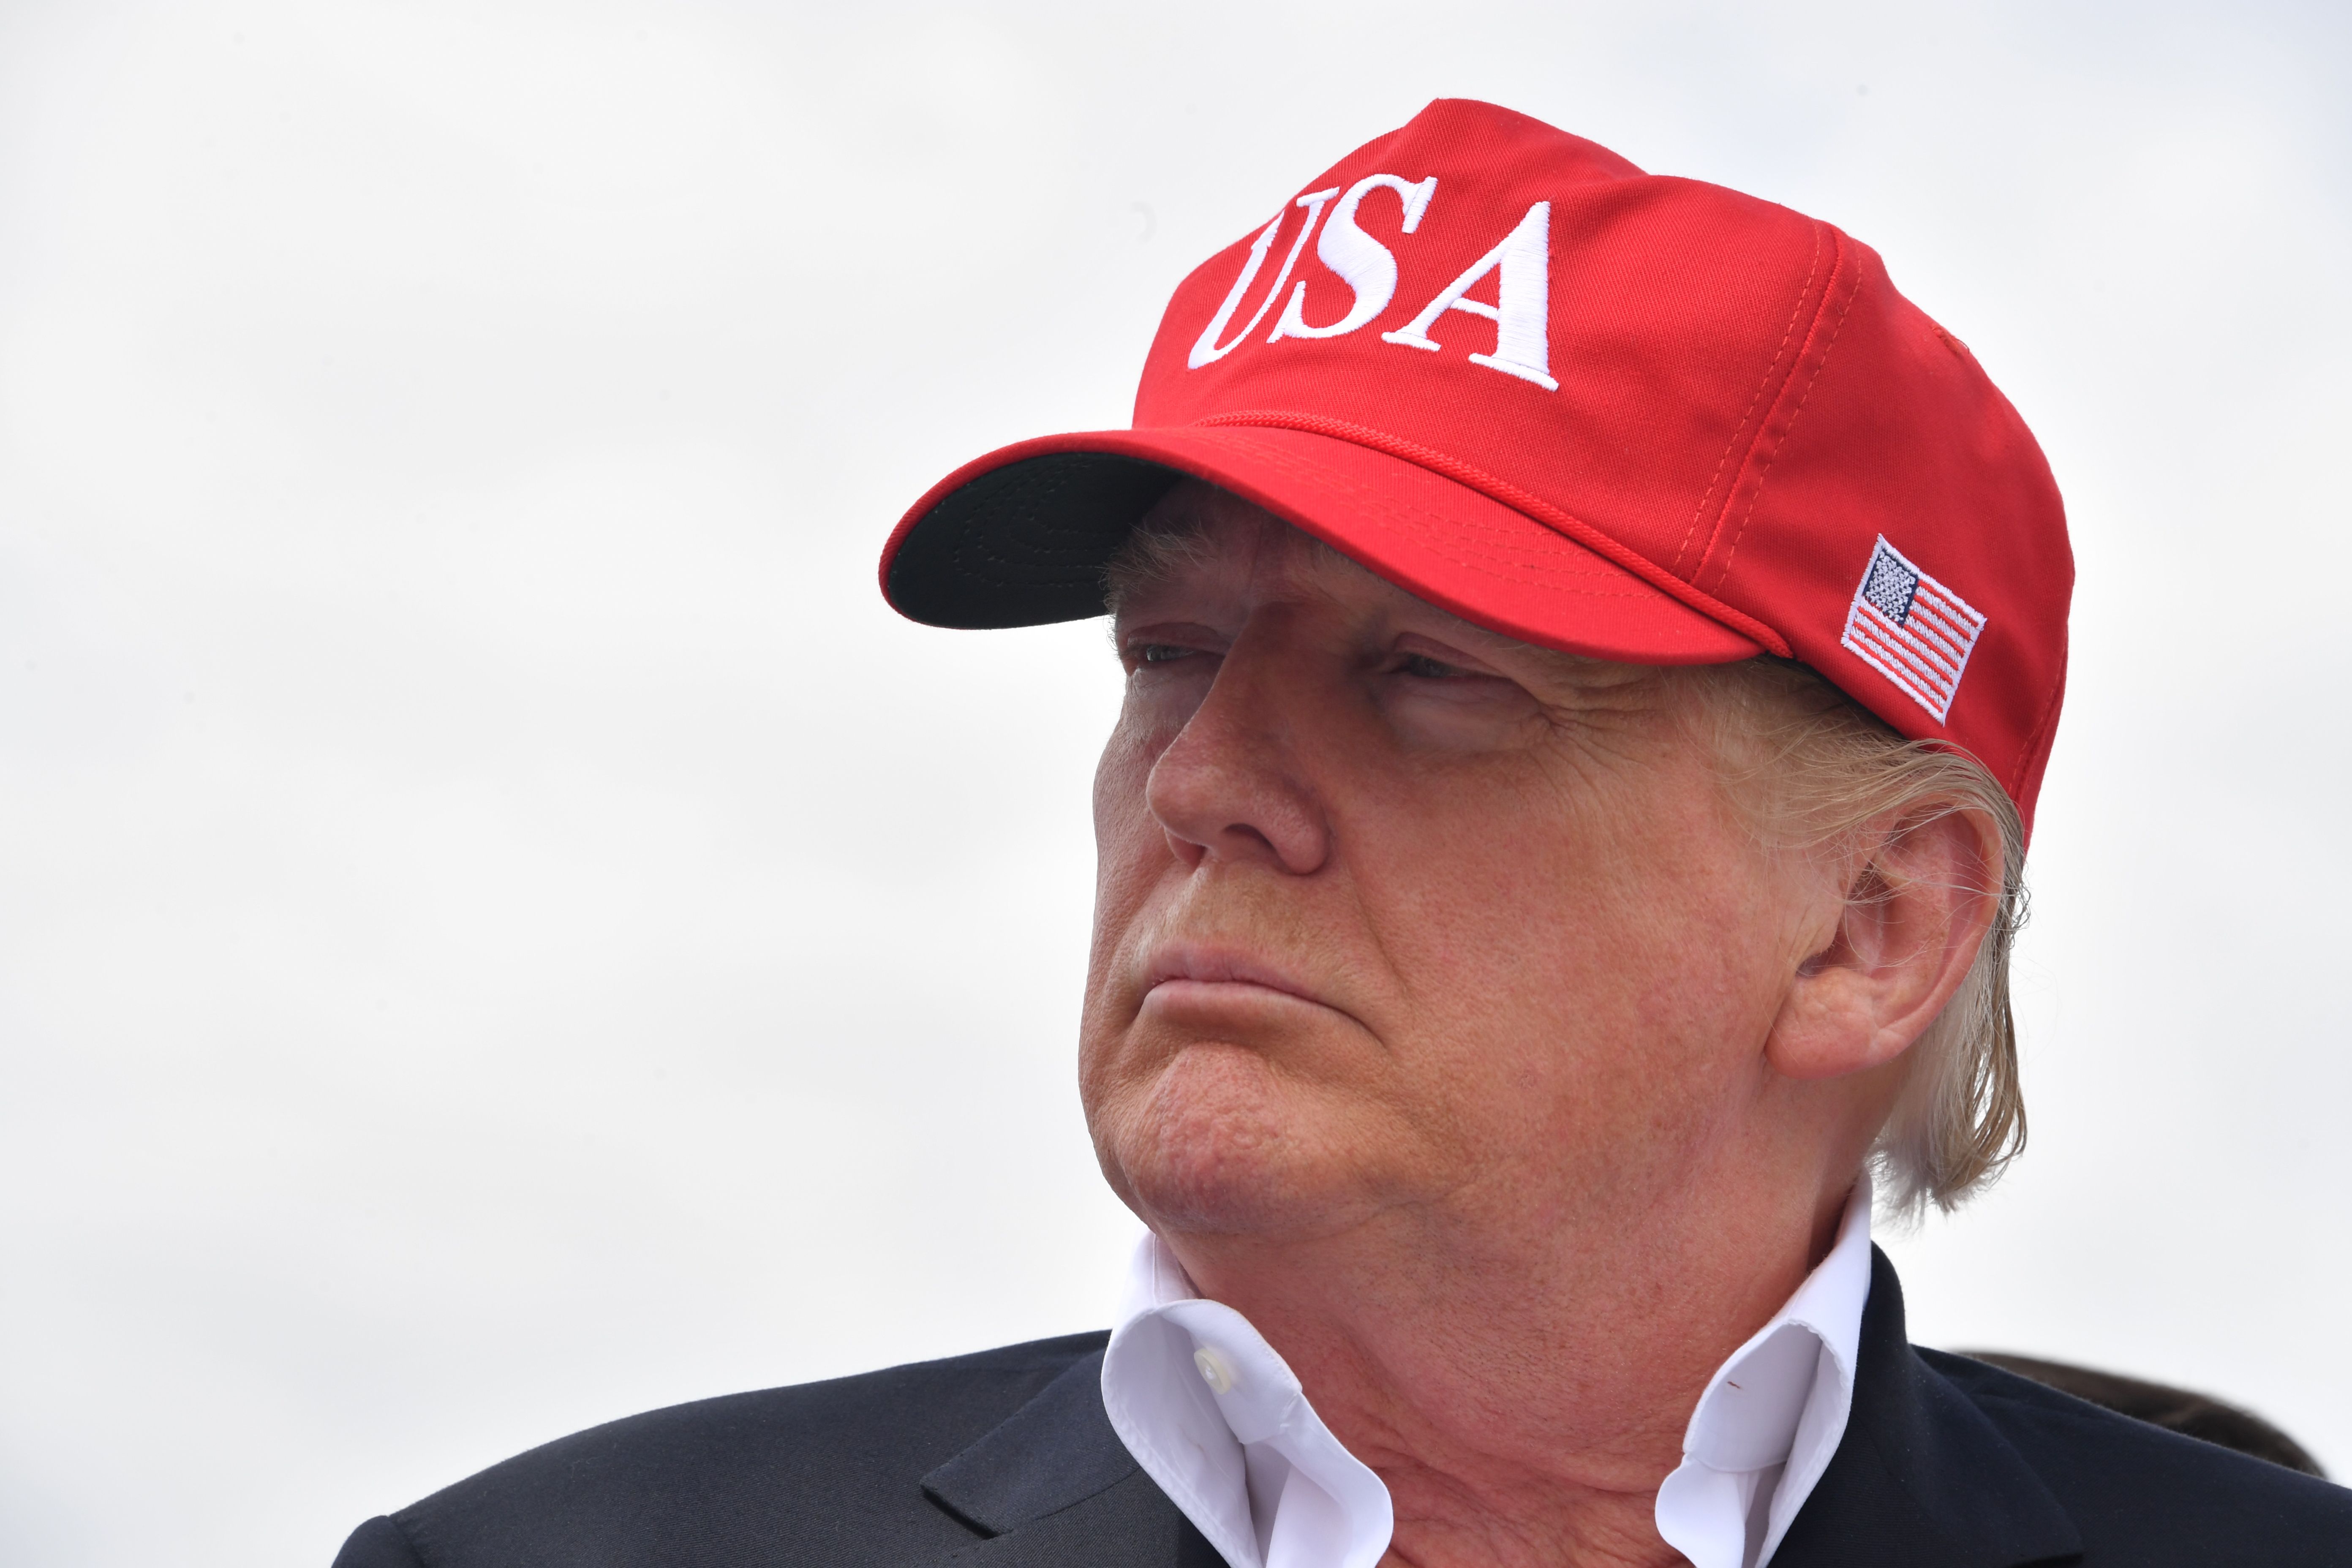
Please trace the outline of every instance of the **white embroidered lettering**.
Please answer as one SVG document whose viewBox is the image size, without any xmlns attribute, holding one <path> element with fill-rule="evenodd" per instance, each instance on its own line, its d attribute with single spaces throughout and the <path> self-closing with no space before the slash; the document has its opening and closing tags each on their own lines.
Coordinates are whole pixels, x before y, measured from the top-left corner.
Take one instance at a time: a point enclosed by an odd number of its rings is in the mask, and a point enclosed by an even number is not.
<svg viewBox="0 0 2352 1568">
<path fill-rule="evenodd" d="M 1404 329 L 1382 334 L 1384 342 L 1434 352 L 1442 346 L 1427 335 L 1430 328 L 1448 310 L 1459 310 L 1496 322 L 1496 349 L 1492 354 L 1471 353 L 1469 361 L 1556 391 L 1559 384 L 1549 373 L 1548 317 L 1549 286 L 1549 201 L 1534 203 L 1518 225 L 1494 248 L 1445 288 Z M 1489 272 L 1499 269 L 1496 307 L 1463 297 Z"/>
<path fill-rule="evenodd" d="M 1354 331 L 1379 315 L 1393 298 L 1399 274 L 1393 253 L 1358 226 L 1355 216 L 1361 200 L 1373 190 L 1384 187 L 1397 192 L 1402 207 L 1402 234 L 1412 235 L 1438 184 L 1435 176 L 1411 184 L 1393 174 L 1377 174 L 1358 182 L 1340 198 L 1317 243 L 1318 258 L 1351 288 L 1355 300 L 1340 319 L 1322 327 L 1307 325 L 1302 313 L 1307 285 L 1302 280 L 1296 287 L 1268 342 L 1286 337 L 1330 338 Z"/>
<path fill-rule="evenodd" d="M 1228 324 L 1258 271 L 1287 213 L 1279 213 L 1254 241 L 1244 266 L 1220 308 L 1188 355 L 1188 368 L 1196 369 L 1224 357 L 1255 331 L 1288 279 L 1308 235 L 1313 231 L 1325 204 L 1340 193 L 1336 187 L 1300 196 L 1295 205 L 1307 209 L 1307 221 L 1293 242 L 1276 280 L 1246 325 L 1231 341 L 1220 345 L 1216 341 Z"/>
</svg>

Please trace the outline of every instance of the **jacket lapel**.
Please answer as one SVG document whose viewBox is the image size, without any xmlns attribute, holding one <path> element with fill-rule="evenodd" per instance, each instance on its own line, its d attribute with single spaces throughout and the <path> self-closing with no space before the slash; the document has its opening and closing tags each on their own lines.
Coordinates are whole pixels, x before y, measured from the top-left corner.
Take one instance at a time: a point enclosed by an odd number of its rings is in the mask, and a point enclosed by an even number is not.
<svg viewBox="0 0 2352 1568">
<path fill-rule="evenodd" d="M 1134 1461 L 1108 1423 L 1100 1397 L 1101 1352 L 1097 1352 L 1076 1363 L 1003 1423 L 922 1479 L 927 1496 L 985 1537 L 938 1559 L 937 1568 L 1222 1568 L 1214 1551 Z"/>
<path fill-rule="evenodd" d="M 2037 1476 L 1979 1409 L 1914 1352 L 1908 1342 L 1899 1283 L 1888 1259 L 1874 1247 L 1873 1278 L 1863 1322 L 1853 1402 L 1845 1434 L 1828 1468 L 1773 1557 L 1773 1568 L 1843 1568 L 1900 1563 L 1906 1568 L 2012 1568 L 2079 1557 L 2083 1549 L 2073 1522 Z"/>
</svg>

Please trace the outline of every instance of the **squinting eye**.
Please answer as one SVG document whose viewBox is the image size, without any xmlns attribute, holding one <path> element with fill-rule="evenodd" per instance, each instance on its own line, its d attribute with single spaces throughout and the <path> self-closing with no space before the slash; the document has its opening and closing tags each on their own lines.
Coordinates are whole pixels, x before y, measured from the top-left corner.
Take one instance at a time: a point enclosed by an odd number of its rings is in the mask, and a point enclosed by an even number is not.
<svg viewBox="0 0 2352 1568">
<path fill-rule="evenodd" d="M 1162 664 L 1181 659 L 1192 655 L 1196 650 L 1175 645 L 1142 644 L 1137 649 L 1138 663 L 1148 665 Z"/>
<path fill-rule="evenodd" d="M 1402 672 L 1420 679 L 1443 679 L 1458 678 L 1467 674 L 1465 670 L 1423 655 L 1407 653 L 1400 667 Z"/>
</svg>

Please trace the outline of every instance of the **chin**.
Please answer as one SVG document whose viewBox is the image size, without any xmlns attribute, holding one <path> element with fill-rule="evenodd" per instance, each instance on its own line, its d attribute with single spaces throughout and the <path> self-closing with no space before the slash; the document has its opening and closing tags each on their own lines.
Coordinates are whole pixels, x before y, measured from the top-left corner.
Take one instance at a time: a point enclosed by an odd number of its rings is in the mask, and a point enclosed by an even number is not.
<svg viewBox="0 0 2352 1568">
<path fill-rule="evenodd" d="M 1098 1157 L 1112 1185 L 1146 1223 L 1163 1232 L 1296 1237 L 1342 1229 L 1375 1208 L 1360 1164 L 1339 1157 L 1348 1140 L 1334 1136 L 1334 1107 L 1317 1103 L 1325 1097 L 1283 1078 L 1257 1052 L 1228 1044 L 1199 1044 L 1183 1048 L 1146 1078 L 1116 1086 L 1107 1102 L 1090 1109 Z"/>
</svg>

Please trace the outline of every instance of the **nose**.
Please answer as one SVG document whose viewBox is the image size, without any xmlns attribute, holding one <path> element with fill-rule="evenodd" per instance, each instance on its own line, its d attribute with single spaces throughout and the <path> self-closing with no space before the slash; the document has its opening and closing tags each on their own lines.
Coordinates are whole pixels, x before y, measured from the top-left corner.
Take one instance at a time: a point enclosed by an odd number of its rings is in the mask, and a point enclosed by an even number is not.
<svg viewBox="0 0 2352 1568">
<path fill-rule="evenodd" d="M 1294 875 L 1310 875 L 1325 864 L 1331 850 L 1331 832 L 1320 795 L 1307 774 L 1318 700 L 1304 651 L 1286 645 L 1277 629 L 1254 622 L 1227 651 L 1205 698 L 1155 762 L 1146 786 L 1147 803 L 1180 862 L 1192 868 L 1210 859 L 1255 865 Z"/>
</svg>

